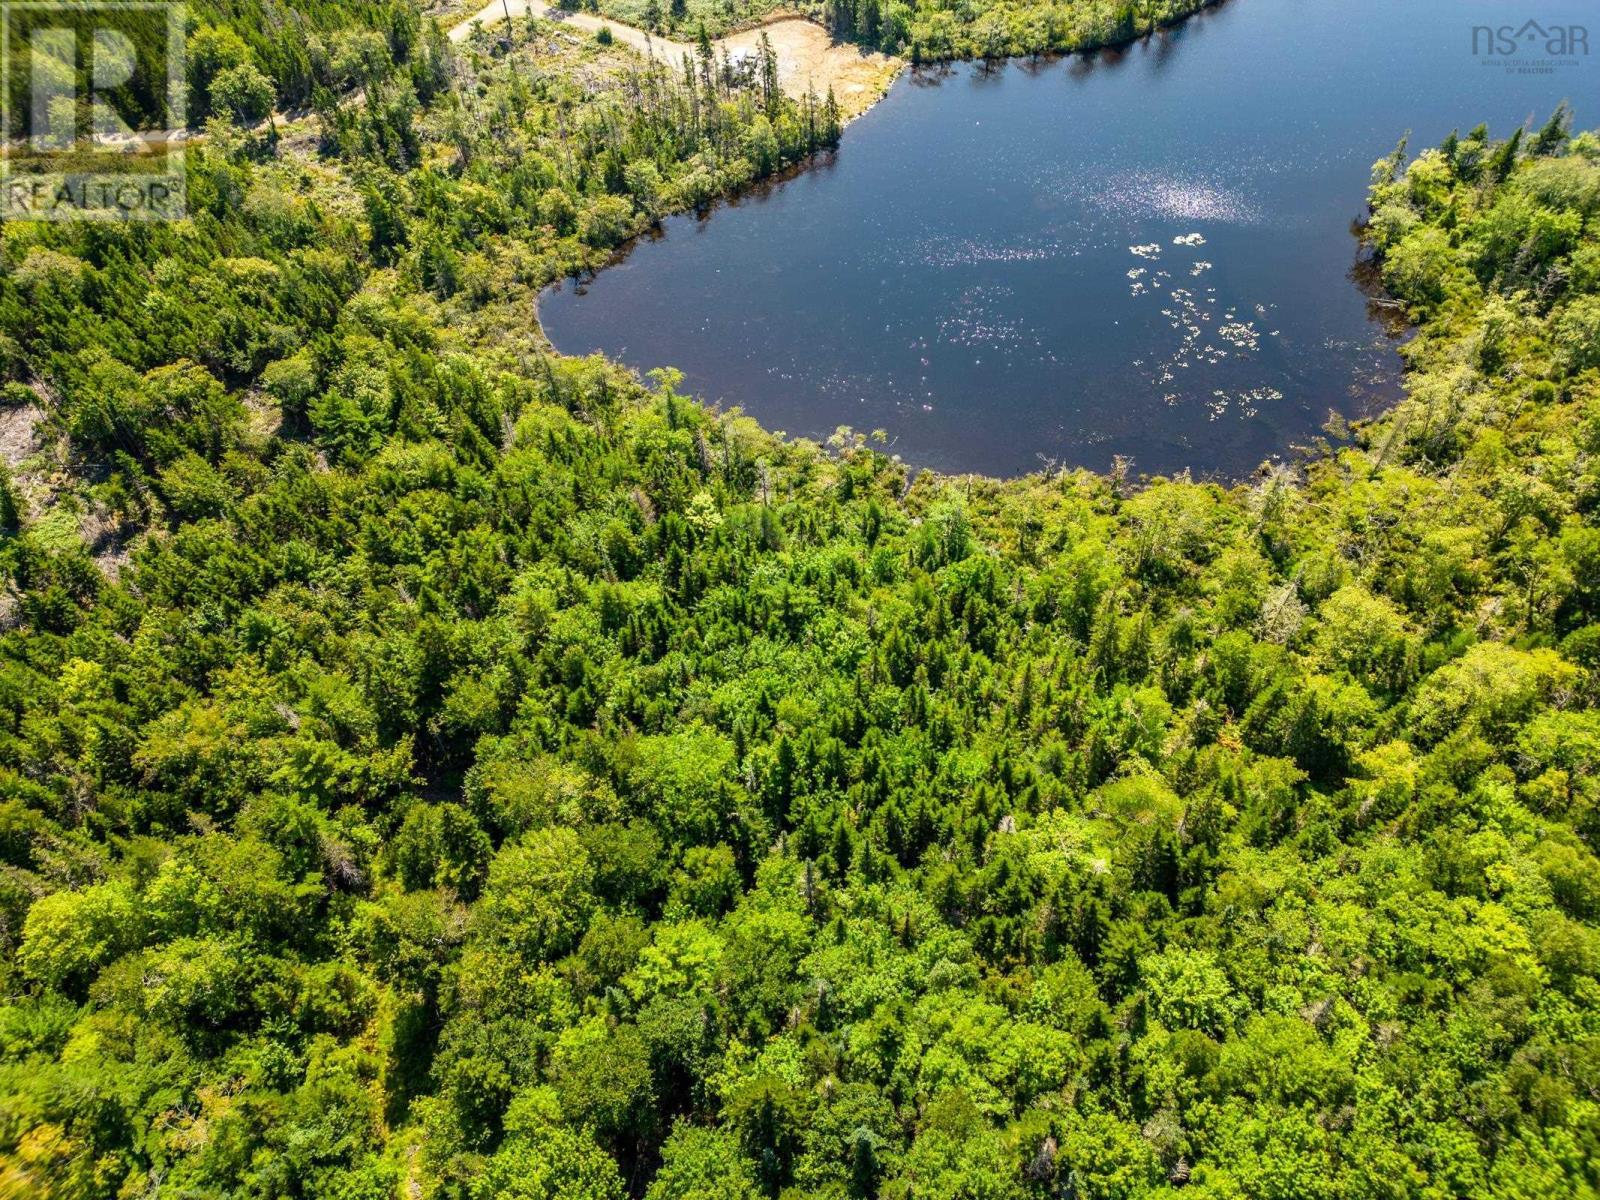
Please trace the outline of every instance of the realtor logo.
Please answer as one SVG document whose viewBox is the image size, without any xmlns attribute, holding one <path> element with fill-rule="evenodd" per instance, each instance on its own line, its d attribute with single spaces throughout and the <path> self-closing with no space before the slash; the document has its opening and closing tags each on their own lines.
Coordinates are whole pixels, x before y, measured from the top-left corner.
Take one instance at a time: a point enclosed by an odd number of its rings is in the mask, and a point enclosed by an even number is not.
<svg viewBox="0 0 1600 1200">
<path fill-rule="evenodd" d="M 1543 24 L 1532 18 L 1518 25 L 1510 23 L 1498 26 L 1478 25 L 1471 27 L 1472 51 L 1484 65 L 1504 68 L 1508 73 L 1531 74 L 1553 73 L 1558 67 L 1575 67 L 1590 54 L 1587 26 L 1572 24 Z"/>
<path fill-rule="evenodd" d="M 186 190 L 183 159 L 185 115 L 184 16 L 182 5 L 142 0 L 106 2 L 62 0 L 7 0 L 0 4 L 0 95 L 5 103 L 0 125 L 0 220 L 132 220 L 175 219 L 185 215 Z"/>
</svg>

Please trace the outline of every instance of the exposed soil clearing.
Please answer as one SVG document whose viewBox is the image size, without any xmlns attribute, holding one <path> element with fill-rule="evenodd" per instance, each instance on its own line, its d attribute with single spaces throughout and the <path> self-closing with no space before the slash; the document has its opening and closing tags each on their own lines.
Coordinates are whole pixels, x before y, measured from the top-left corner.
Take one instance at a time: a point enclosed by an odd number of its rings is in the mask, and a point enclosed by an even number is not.
<svg viewBox="0 0 1600 1200">
<path fill-rule="evenodd" d="M 40 448 L 37 436 L 37 430 L 45 415 L 42 409 L 35 404 L 30 403 L 25 405 L 0 407 L 0 462 L 14 471 L 28 458 L 35 454 Z"/>
<path fill-rule="evenodd" d="M 724 47 L 733 57 L 754 54 L 764 33 L 769 38 L 778 60 L 780 86 L 790 95 L 799 98 L 809 90 L 821 97 L 831 88 L 845 116 L 857 116 L 879 98 L 904 64 L 894 57 L 834 40 L 822 27 L 806 19 L 788 15 L 713 41 L 719 58 Z M 485 27 L 532 12 L 537 16 L 592 35 L 607 26 L 616 41 L 664 62 L 677 66 L 685 55 L 696 56 L 695 44 L 651 35 L 643 30 L 597 15 L 549 7 L 541 0 L 492 0 L 473 16 L 449 29 L 449 38 L 458 43 L 465 41 L 479 24 Z"/>
</svg>

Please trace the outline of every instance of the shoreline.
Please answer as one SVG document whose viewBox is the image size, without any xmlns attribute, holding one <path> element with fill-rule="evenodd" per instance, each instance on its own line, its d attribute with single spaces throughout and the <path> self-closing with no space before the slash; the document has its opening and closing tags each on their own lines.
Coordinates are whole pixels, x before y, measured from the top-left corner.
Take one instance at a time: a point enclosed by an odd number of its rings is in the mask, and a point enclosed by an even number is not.
<svg viewBox="0 0 1600 1200">
<path fill-rule="evenodd" d="M 832 87 L 846 126 L 878 104 L 908 68 L 913 71 L 973 63 L 989 68 L 1015 61 L 1054 61 L 1075 56 L 1122 50 L 1224 6 L 1229 0 L 1200 0 L 1195 9 L 1121 39 L 1027 53 L 998 55 L 900 56 L 840 39 L 814 20 L 786 9 L 776 9 L 710 41 L 714 49 L 745 56 L 757 47 L 763 33 L 770 39 L 778 60 L 780 87 L 793 98 L 802 99 L 809 91 L 820 99 Z M 448 27 L 445 34 L 453 44 L 464 44 L 479 28 L 486 31 L 508 19 L 528 16 L 595 35 L 608 28 L 613 39 L 656 61 L 675 65 L 698 51 L 694 43 L 657 35 L 617 19 L 555 6 L 543 0 L 488 0 L 480 10 Z"/>
</svg>

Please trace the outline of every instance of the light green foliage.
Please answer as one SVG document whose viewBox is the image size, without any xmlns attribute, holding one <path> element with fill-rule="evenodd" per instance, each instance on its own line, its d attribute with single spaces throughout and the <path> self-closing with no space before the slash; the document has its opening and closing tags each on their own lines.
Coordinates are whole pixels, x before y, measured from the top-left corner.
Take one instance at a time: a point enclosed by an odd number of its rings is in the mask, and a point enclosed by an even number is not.
<svg viewBox="0 0 1600 1200">
<path fill-rule="evenodd" d="M 624 988 L 638 1001 L 646 1002 L 655 997 L 694 996 L 708 992 L 722 958 L 723 940 L 704 923 L 696 921 L 657 925 L 652 943 L 641 950 L 636 967 L 623 980 Z"/>
<path fill-rule="evenodd" d="M 727 784 L 734 764 L 734 747 L 728 739 L 708 729 L 693 729 L 671 735 L 641 739 L 637 746 L 635 764 L 629 772 L 629 790 L 638 805 L 654 814 L 671 840 L 690 844 L 714 840 L 734 819 L 738 792 Z"/>
<path fill-rule="evenodd" d="M 480 1177 L 473 1182 L 470 1193 L 474 1200 L 619 1200 L 627 1194 L 614 1161 L 585 1136 L 560 1126 L 509 1137 L 488 1161 Z"/>
<path fill-rule="evenodd" d="M 209 106 L 213 112 L 226 115 L 241 123 L 252 124 L 265 119 L 271 112 L 276 98 L 271 81 L 258 68 L 248 63 L 241 63 L 221 71 L 212 79 L 209 89 Z"/>
<path fill-rule="evenodd" d="M 675 1128 L 662 1148 L 663 1162 L 647 1193 L 647 1200 L 756 1200 L 760 1195 L 750 1161 L 741 1153 L 735 1140 L 720 1130 L 696 1127 L 686 1122 Z"/>
<path fill-rule="evenodd" d="M 29 908 L 17 951 L 17 964 L 25 975 L 50 987 L 74 986 L 81 988 L 97 970 L 139 943 L 140 915 L 128 888 L 118 881 L 78 891 L 61 891 L 43 897 Z"/>
<path fill-rule="evenodd" d="M 560 827 L 535 831 L 518 842 L 504 846 L 491 861 L 481 905 L 474 911 L 483 937 L 530 962 L 559 957 L 575 946 L 594 908 L 592 865 L 576 833 Z"/>
<path fill-rule="evenodd" d="M 1153 1015 L 1168 1027 L 1196 1029 L 1215 1035 L 1223 1035 L 1228 1031 L 1233 1013 L 1237 1008 L 1229 981 L 1217 964 L 1214 955 L 1206 952 L 1170 948 L 1162 953 L 1143 960 L 1140 965 L 1141 974 L 1150 992 Z"/>
</svg>

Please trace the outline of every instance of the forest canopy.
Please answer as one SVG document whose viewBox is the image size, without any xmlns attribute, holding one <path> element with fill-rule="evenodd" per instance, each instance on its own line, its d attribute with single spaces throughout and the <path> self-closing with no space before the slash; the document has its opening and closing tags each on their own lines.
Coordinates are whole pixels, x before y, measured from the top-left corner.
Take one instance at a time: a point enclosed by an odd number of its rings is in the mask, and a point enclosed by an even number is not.
<svg viewBox="0 0 1600 1200">
<path fill-rule="evenodd" d="M 916 474 L 851 429 L 818 446 L 697 403 L 670 370 L 643 382 L 602 360 L 555 357 L 526 326 L 531 295 L 655 221 L 793 164 L 839 136 L 829 99 L 784 97 L 764 62 L 654 65 L 538 21 L 454 49 L 405 5 L 195 5 L 218 72 L 258 71 L 279 105 L 320 95 L 300 128 L 214 110 L 191 157 L 189 222 L 139 226 L 6 224 L 0 231 L 0 442 L 10 448 L 0 510 L 0 1195 L 466 1200 L 1259 1197 L 1268 1200 L 1594 1196 L 1600 1177 L 1600 137 L 1551 122 L 1499 141 L 1483 128 L 1375 164 L 1366 252 L 1414 326 L 1404 400 L 1308 457 L 1232 485 L 1058 471 L 1009 481 Z M 369 45 L 353 74 L 321 75 L 311 35 Z"/>
</svg>

